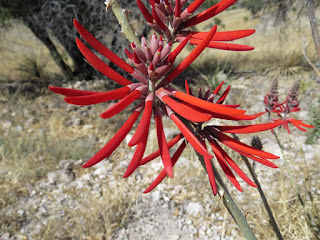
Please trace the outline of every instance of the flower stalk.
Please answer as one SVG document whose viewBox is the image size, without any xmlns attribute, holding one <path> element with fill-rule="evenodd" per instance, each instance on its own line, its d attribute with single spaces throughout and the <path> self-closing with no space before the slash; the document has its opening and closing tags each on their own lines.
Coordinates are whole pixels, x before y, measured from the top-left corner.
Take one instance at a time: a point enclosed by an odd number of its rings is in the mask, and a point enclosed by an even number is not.
<svg viewBox="0 0 320 240">
<path fill-rule="evenodd" d="M 254 170 L 249 161 L 247 157 L 241 154 L 240 154 L 246 165 L 254 181 L 257 186 L 258 191 L 263 202 L 265 208 L 270 219 L 269 222 L 273 229 L 276 235 L 279 240 L 283 240 L 283 237 L 278 226 L 273 214 L 271 208 L 265 195 L 263 191 L 259 181 L 256 174 L 255 174 Z M 235 135 L 234 136 L 235 138 L 239 138 Z"/>
<path fill-rule="evenodd" d="M 235 221 L 238 226 L 240 231 L 245 239 L 250 240 L 256 240 L 256 238 L 244 215 L 242 213 L 234 201 L 230 194 L 221 177 L 215 167 L 211 160 L 212 169 L 213 169 L 217 186 L 219 196 L 227 210 Z M 197 154 L 198 158 L 204 168 L 205 170 L 206 168 L 204 158 L 203 156 L 198 153 Z"/>
<path fill-rule="evenodd" d="M 126 37 L 130 42 L 135 42 L 141 48 L 140 40 L 138 38 L 129 20 L 127 15 L 127 11 L 121 7 L 117 0 L 107 0 L 105 1 L 106 9 L 108 12 L 108 7 L 112 7 L 111 8 L 114 14 L 122 28 L 122 31 Z"/>
</svg>

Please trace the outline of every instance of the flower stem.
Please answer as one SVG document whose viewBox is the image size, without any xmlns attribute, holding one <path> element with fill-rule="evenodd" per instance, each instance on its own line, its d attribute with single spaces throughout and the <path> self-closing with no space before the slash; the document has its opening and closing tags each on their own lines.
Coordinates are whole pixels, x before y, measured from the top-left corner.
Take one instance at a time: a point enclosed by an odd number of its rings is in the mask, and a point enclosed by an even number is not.
<svg viewBox="0 0 320 240">
<path fill-rule="evenodd" d="M 106 0 L 105 4 L 107 5 L 107 11 L 109 6 L 110 7 L 111 7 L 113 12 L 122 28 L 122 31 L 126 37 L 131 43 L 134 42 L 141 48 L 141 44 L 129 20 L 127 15 L 127 11 L 121 7 L 117 0 Z"/>
<path fill-rule="evenodd" d="M 218 190 L 218 193 L 226 208 L 227 209 L 238 226 L 240 231 L 245 238 L 245 239 L 250 240 L 256 240 L 256 238 L 246 219 L 246 218 L 241 212 L 232 198 L 226 187 L 223 182 L 221 177 L 216 169 L 214 165 L 211 160 L 211 162 L 215 176 L 216 181 Z M 204 169 L 206 170 L 203 156 L 197 153 L 197 155 Z"/>
<path fill-rule="evenodd" d="M 273 215 L 271 208 L 265 195 L 263 191 L 259 181 L 254 171 L 254 170 L 249 162 L 248 158 L 242 155 L 241 156 L 247 166 L 252 177 L 256 185 L 266 210 L 269 216 L 270 220 L 271 221 L 269 221 L 276 235 L 279 240 L 283 240 L 283 238 L 280 231 L 276 221 Z"/>
<path fill-rule="evenodd" d="M 275 131 L 273 133 L 275 137 L 281 151 L 281 154 L 285 164 L 286 170 L 287 170 L 289 174 L 289 178 L 293 187 L 294 188 L 298 199 L 301 205 L 314 232 L 316 239 L 320 239 L 320 230 L 318 224 L 316 223 L 311 215 L 307 209 L 303 200 L 293 176 L 292 171 L 288 162 L 284 154 L 284 148 L 280 142 L 280 141 Z"/>
</svg>

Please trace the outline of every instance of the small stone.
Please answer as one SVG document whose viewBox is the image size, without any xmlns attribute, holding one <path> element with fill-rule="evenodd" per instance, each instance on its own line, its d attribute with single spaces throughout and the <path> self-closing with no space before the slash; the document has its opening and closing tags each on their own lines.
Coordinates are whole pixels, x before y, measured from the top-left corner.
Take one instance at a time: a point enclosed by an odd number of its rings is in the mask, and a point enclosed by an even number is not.
<svg viewBox="0 0 320 240">
<path fill-rule="evenodd" d="M 5 234 L 1 235 L 0 240 L 9 240 L 9 239 L 11 236 L 11 234 L 7 232 L 8 233 L 3 233 Z"/>
<path fill-rule="evenodd" d="M 176 165 L 179 166 L 183 166 L 187 168 L 190 166 L 190 163 L 188 159 L 184 157 L 180 157 L 179 160 Z"/>
<path fill-rule="evenodd" d="M 187 207 L 186 210 L 187 214 L 190 215 L 191 215 L 195 217 L 199 215 L 204 215 L 204 210 L 202 206 L 198 203 L 190 202 Z"/>
<path fill-rule="evenodd" d="M 18 216 L 20 217 L 24 216 L 25 212 L 24 210 L 18 210 L 17 213 Z"/>
<path fill-rule="evenodd" d="M 180 239 L 180 235 L 176 234 L 174 234 L 170 236 L 169 239 L 170 240 L 179 240 Z"/>
<path fill-rule="evenodd" d="M 17 125 L 15 128 L 16 131 L 21 132 L 23 129 L 24 128 L 20 125 Z"/>
<path fill-rule="evenodd" d="M 157 190 L 153 192 L 152 193 L 152 197 L 154 201 L 159 202 L 161 198 L 161 192 Z"/>
<path fill-rule="evenodd" d="M 12 122 L 8 120 L 4 121 L 2 121 L 2 128 L 5 129 L 10 129 L 8 128 L 12 127 Z"/>
</svg>

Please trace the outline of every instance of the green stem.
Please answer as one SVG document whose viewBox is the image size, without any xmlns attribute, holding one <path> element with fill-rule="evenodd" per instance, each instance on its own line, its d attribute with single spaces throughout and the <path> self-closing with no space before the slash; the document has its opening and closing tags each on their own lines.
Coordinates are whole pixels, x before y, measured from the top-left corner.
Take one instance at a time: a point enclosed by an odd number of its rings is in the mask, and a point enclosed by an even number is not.
<svg viewBox="0 0 320 240">
<path fill-rule="evenodd" d="M 250 240 L 256 240 L 256 238 L 245 217 L 241 212 L 232 198 L 229 192 L 223 182 L 221 177 L 215 167 L 211 160 L 212 167 L 214 172 L 218 190 L 218 193 L 226 208 L 227 209 L 238 226 L 240 231 L 245 238 L 245 239 Z M 206 169 L 203 156 L 197 153 L 199 159 L 204 169 Z"/>
<path fill-rule="evenodd" d="M 122 28 L 122 32 L 124 33 L 126 37 L 131 43 L 134 42 L 141 48 L 141 44 L 128 18 L 126 10 L 122 8 L 118 2 L 118 0 L 109 0 L 108 2 L 106 1 L 107 8 L 111 6 L 112 10 L 120 24 Z"/>
<path fill-rule="evenodd" d="M 252 177 L 256 185 L 266 210 L 269 216 L 270 220 L 271 221 L 269 221 L 276 235 L 279 240 L 283 240 L 280 230 L 273 215 L 271 208 L 265 195 L 263 191 L 259 181 L 250 163 L 249 162 L 248 158 L 242 155 L 241 156 L 247 166 Z"/>
<path fill-rule="evenodd" d="M 295 190 L 296 194 L 301 205 L 302 206 L 305 213 L 309 222 L 311 225 L 317 239 L 320 239 L 320 230 L 318 224 L 316 223 L 307 209 L 303 200 L 293 176 L 292 171 L 288 162 L 285 156 L 284 152 L 284 148 L 280 142 L 280 141 L 275 131 L 274 130 L 274 135 L 281 151 L 282 157 L 284 161 L 285 165 L 286 168 L 289 174 L 289 177 L 292 185 Z"/>
</svg>

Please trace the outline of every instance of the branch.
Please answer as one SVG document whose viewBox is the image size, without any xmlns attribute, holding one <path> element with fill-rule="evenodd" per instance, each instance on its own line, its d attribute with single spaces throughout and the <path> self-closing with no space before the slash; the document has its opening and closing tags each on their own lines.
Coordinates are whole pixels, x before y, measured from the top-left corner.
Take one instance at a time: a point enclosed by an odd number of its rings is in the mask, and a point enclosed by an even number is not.
<svg viewBox="0 0 320 240">
<path fill-rule="evenodd" d="M 307 11 L 309 18 L 312 34 L 313 39 L 317 54 L 318 58 L 318 64 L 320 64 L 320 38 L 317 23 L 315 15 L 314 8 L 313 0 L 306 0 L 305 3 L 307 10 Z"/>
<path fill-rule="evenodd" d="M 112 10 L 120 24 L 122 28 L 122 32 L 124 33 L 126 37 L 130 42 L 130 43 L 135 42 L 141 49 L 141 44 L 129 20 L 127 15 L 127 11 L 124 9 L 122 9 L 118 2 L 118 0 L 106 0 L 105 2 L 107 11 L 108 11 L 108 7 L 111 7 Z"/>
</svg>

